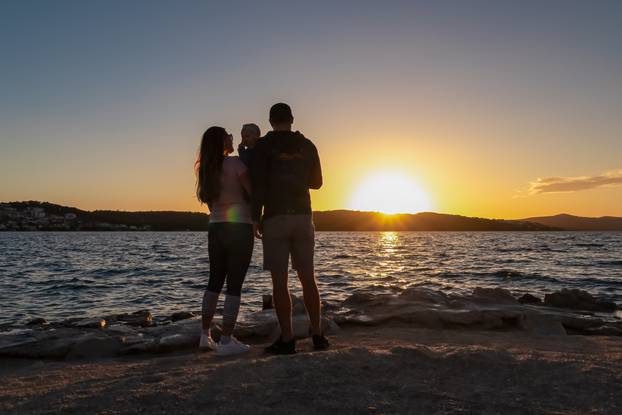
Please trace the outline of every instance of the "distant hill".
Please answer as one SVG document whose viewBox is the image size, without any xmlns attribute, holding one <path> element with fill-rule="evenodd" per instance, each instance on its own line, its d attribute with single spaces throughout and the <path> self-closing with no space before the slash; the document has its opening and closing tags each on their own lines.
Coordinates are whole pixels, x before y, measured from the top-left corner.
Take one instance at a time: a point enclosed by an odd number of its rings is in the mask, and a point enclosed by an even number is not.
<svg viewBox="0 0 622 415">
<path fill-rule="evenodd" d="M 487 219 L 426 212 L 425 213 L 409 214 L 385 215 L 380 213 L 343 210 L 314 212 L 314 222 L 317 230 L 328 231 L 401 231 L 409 230 L 416 231 L 544 231 L 559 230 L 548 226 L 524 221 L 518 221 L 494 219 Z"/>
<path fill-rule="evenodd" d="M 489 219 L 446 214 L 432 213 L 385 215 L 380 213 L 343 210 L 314 212 L 314 220 L 317 231 L 517 231 L 592 230 L 622 230 L 622 218 L 613 217 L 587 218 L 568 215 L 562 215 L 515 220 Z M 160 231 L 204 231 L 208 229 L 209 214 L 196 212 L 156 211 L 132 212 L 103 210 L 87 211 L 72 207 L 68 207 L 45 202 L 29 201 L 21 202 L 0 203 L 0 230 L 54 230 L 143 231 L 147 230 Z"/>
<path fill-rule="evenodd" d="M 582 217 L 565 214 L 560 214 L 553 216 L 535 217 L 524 219 L 524 221 L 527 221 L 553 227 L 561 228 L 565 230 L 590 231 L 622 231 L 622 217 L 615 217 L 607 216 L 595 218 L 589 217 Z"/>
<path fill-rule="evenodd" d="M 150 231 L 206 231 L 209 224 L 209 214 L 196 212 L 156 211 L 132 212 L 99 210 L 93 211 L 85 211 L 77 208 L 58 205 L 45 202 L 29 201 L 21 202 L 0 203 L 0 230 L 21 230 L 30 231 L 34 230 L 83 231 Z"/>
</svg>

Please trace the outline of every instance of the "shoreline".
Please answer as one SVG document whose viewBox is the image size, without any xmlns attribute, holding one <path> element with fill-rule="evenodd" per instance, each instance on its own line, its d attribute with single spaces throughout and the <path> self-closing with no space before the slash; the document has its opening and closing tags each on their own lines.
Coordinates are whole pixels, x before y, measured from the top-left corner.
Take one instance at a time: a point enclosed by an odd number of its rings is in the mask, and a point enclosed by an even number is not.
<svg viewBox="0 0 622 415">
<path fill-rule="evenodd" d="M 67 361 L 54 361 L 1 359 L 0 372 L 4 380 L 0 393 L 0 413 L 172 413 L 302 413 L 377 413 L 580 414 L 584 413 L 617 414 L 622 410 L 622 337 L 535 336 L 528 333 L 422 329 L 406 324 L 388 324 L 374 327 L 348 326 L 331 336 L 331 350 L 323 352 L 311 352 L 310 340 L 299 341 L 298 354 L 291 356 L 271 356 L 263 354 L 262 343 L 256 343 L 249 354 L 220 359 L 212 353 L 190 350 L 155 356 L 149 355 Z"/>
<path fill-rule="evenodd" d="M 237 324 L 234 334 L 252 347 L 250 353 L 224 358 L 198 350 L 200 319 L 191 313 L 179 314 L 177 321 L 155 322 L 148 311 L 115 315 L 102 319 L 76 319 L 64 323 L 42 324 L 20 332 L 0 334 L 0 413 L 12 414 L 87 413 L 148 414 L 183 413 L 321 414 L 338 412 L 344 414 L 394 414 L 411 413 L 454 414 L 474 413 L 481 414 L 619 414 L 622 410 L 622 320 L 611 312 L 607 321 L 597 316 L 617 306 L 578 290 L 561 290 L 537 304 L 535 296 L 516 298 L 504 289 L 477 288 L 469 295 L 459 296 L 422 288 L 409 288 L 397 294 L 382 294 L 360 289 L 336 308 L 326 307 L 322 323 L 332 345 L 328 351 L 314 352 L 309 337 L 309 323 L 302 299 L 293 297 L 293 334 L 299 338 L 296 356 L 269 356 L 262 349 L 280 333 L 273 309 L 259 310 Z"/>
</svg>

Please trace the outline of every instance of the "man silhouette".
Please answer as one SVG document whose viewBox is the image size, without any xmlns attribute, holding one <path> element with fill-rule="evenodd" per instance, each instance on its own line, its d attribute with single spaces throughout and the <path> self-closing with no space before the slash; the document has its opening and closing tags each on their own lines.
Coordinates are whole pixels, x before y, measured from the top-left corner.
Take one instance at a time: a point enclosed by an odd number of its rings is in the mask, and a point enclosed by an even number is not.
<svg viewBox="0 0 622 415">
<path fill-rule="evenodd" d="M 302 285 L 305 306 L 310 319 L 314 348 L 322 351 L 329 347 L 328 341 L 321 332 L 321 303 L 314 273 L 314 230 L 309 189 L 319 189 L 322 185 L 321 166 L 316 146 L 298 131 L 292 132 L 293 117 L 291 109 L 286 103 L 277 103 L 270 108 L 269 120 L 273 130 L 257 142 L 251 171 L 253 180 L 252 213 L 256 236 L 262 239 L 264 251 L 264 269 L 271 272 L 274 304 L 281 329 L 281 337 L 265 350 L 274 354 L 295 354 L 295 341 L 292 328 L 292 305 L 288 287 L 289 257 Z"/>
</svg>

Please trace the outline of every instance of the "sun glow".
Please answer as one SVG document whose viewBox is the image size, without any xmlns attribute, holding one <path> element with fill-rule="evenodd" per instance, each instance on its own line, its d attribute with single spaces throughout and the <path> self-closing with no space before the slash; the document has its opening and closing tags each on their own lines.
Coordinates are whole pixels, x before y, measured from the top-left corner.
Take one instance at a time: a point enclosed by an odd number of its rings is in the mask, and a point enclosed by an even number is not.
<svg viewBox="0 0 622 415">
<path fill-rule="evenodd" d="M 351 198 L 349 208 L 354 210 L 369 211 L 374 211 L 387 214 L 406 213 L 414 213 L 431 210 L 432 205 L 428 194 L 418 184 L 415 180 L 399 172 L 378 172 L 369 176 L 362 181 L 356 189 Z"/>
</svg>

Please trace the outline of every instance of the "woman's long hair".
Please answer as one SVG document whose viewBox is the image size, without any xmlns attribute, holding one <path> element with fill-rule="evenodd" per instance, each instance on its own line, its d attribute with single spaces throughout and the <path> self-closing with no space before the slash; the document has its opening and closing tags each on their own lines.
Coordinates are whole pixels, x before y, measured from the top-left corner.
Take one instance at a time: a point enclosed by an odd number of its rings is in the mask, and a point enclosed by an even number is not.
<svg viewBox="0 0 622 415">
<path fill-rule="evenodd" d="M 220 179 L 224 157 L 224 143 L 227 133 L 225 129 L 221 127 L 214 126 L 207 129 L 203 135 L 199 151 L 198 159 L 195 164 L 195 168 L 197 177 L 196 188 L 196 195 L 199 201 L 206 204 L 211 208 L 211 203 L 218 199 L 221 192 L 221 183 Z"/>
</svg>

